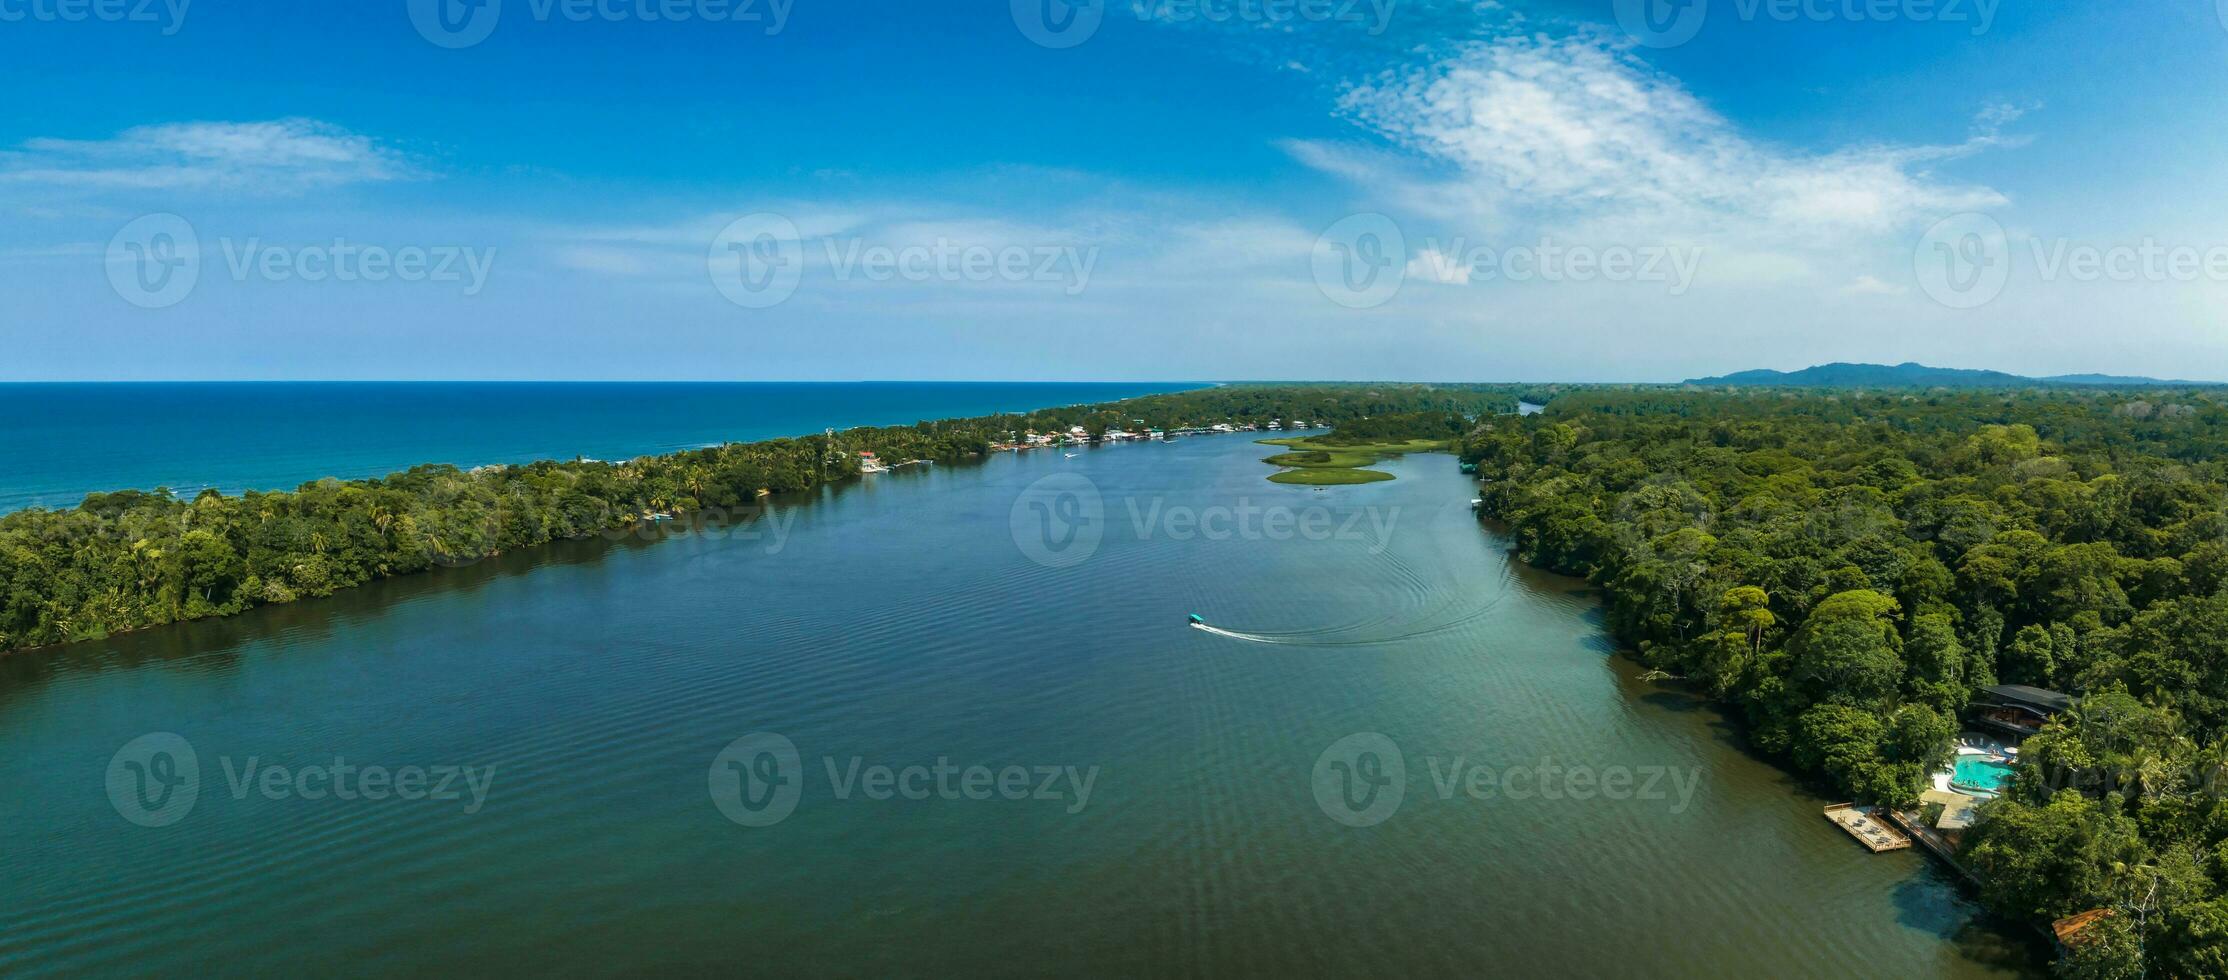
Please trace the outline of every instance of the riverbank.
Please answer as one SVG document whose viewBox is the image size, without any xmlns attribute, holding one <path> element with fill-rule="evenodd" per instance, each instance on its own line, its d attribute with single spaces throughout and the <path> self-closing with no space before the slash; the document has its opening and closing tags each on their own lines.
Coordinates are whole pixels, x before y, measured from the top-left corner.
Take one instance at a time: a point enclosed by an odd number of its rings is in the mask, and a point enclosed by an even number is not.
<svg viewBox="0 0 2228 980">
<path fill-rule="evenodd" d="M 709 515 L 720 523 L 751 519 L 761 497 L 857 479 L 889 460 L 952 461 L 975 458 L 1034 433 L 1057 431 L 1092 438 L 1137 427 L 1173 430 L 1215 425 L 1264 425 L 1282 417 L 1336 421 L 1399 410 L 1488 412 L 1513 400 L 1493 386 L 1358 385 L 1230 386 L 1105 403 L 896 426 L 828 430 L 819 435 L 723 445 L 613 462 L 588 458 L 472 468 L 430 464 L 378 479 L 317 481 L 293 491 L 231 495 L 206 490 L 190 499 L 137 491 L 92 495 L 71 511 L 28 510 L 0 516 L 0 650 L 38 648 L 334 594 L 375 579 L 483 560 L 493 555 L 628 529 L 641 523 L 686 515 Z"/>
</svg>

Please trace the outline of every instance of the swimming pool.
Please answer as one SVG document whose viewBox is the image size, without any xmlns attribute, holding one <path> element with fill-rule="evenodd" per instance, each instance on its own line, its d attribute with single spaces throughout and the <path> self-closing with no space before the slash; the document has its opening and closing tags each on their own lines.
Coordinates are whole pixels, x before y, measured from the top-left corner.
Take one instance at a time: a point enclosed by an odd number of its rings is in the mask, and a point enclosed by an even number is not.
<svg viewBox="0 0 2228 980">
<path fill-rule="evenodd" d="M 1957 757 L 1952 772 L 1951 784 L 1953 788 L 1993 794 L 1999 793 L 2003 785 L 2009 781 L 2014 771 L 2012 766 L 1982 757 L 1969 755 Z"/>
</svg>

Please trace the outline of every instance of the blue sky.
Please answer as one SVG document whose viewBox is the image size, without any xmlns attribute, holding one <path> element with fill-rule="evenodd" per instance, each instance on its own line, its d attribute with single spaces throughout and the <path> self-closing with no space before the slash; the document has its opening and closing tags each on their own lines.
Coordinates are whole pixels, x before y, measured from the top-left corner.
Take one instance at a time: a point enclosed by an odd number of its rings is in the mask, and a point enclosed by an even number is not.
<svg viewBox="0 0 2228 980">
<path fill-rule="evenodd" d="M 2130 5 L 1729 0 L 1431 4 L 1409 0 L 1157 0 L 1071 9 L 1058 0 L 902 4 L 813 0 L 533 0 L 264 4 L 0 0 L 0 78 L 16 96 L 0 119 L 0 379 L 339 378 L 1143 379 L 1147 377 L 1652 380 L 1835 360 L 1915 361 L 2040 373 L 2100 371 L 2228 379 L 2228 17 L 2210 0 Z M 1642 2 L 1692 36 L 1634 32 Z"/>
</svg>

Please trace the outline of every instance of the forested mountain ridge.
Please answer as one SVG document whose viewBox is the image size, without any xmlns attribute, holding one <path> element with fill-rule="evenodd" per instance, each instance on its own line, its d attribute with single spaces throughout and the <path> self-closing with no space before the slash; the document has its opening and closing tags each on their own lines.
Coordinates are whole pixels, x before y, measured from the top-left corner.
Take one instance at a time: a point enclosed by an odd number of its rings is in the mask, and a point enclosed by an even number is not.
<svg viewBox="0 0 2228 980">
<path fill-rule="evenodd" d="M 1747 370 L 1721 376 L 1687 380 L 1687 385 L 1926 388 L 1934 387 L 2002 389 L 2029 386 L 2080 385 L 2131 387 L 2136 386 L 2192 387 L 2207 382 L 2169 381 L 2143 377 L 2090 374 L 2026 377 L 1999 371 L 1932 367 L 1911 362 L 1894 365 L 1835 362 L 1789 372 L 1767 369 Z"/>
</svg>

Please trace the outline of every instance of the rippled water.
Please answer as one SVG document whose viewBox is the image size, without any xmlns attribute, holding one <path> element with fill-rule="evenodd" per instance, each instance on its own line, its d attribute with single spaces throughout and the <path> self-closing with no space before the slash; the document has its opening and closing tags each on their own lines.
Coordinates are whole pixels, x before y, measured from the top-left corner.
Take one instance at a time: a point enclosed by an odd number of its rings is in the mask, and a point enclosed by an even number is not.
<svg viewBox="0 0 2228 980">
<path fill-rule="evenodd" d="M 1514 568 L 1466 508 L 1473 491 L 1443 455 L 1394 461 L 1395 482 L 1318 490 L 1265 483 L 1264 447 L 1225 436 L 901 471 L 786 506 L 746 536 L 575 545 L 371 587 L 336 599 L 0 661 L 0 973 L 703 971 L 868 975 L 1097 973 L 1646 976 L 1997 976 L 2033 969 L 2026 953 L 1972 922 L 1973 908 L 1917 853 L 1871 856 L 1820 817 L 1821 801 L 1738 749 L 1720 718 L 1685 695 L 1642 682 L 1601 636 L 1598 606 L 1576 583 Z M 229 774 L 246 766 L 331 764 L 495 767 L 485 802 L 235 795 Z M 176 732 L 198 758 L 199 798 L 168 827 L 129 823 L 104 782 L 121 746 L 149 732 Z M 797 749 L 795 810 L 767 826 L 740 825 L 714 804 L 711 775 L 724 748 L 746 733 L 777 733 Z M 1443 774 L 1549 767 L 1689 779 L 1691 796 L 1617 800 L 1441 794 Z M 837 798 L 853 765 L 1032 767 L 1026 798 Z M 1361 783 L 1316 781 L 1326 750 L 1360 732 L 1383 738 L 1406 771 L 1399 802 L 1370 827 L 1332 819 Z M 1087 800 L 1067 781 L 1037 800 L 1036 766 L 1091 775 Z M 1289 642 L 1248 642 L 1185 627 L 1194 611 L 1216 627 Z M 1051 485 L 1066 509 L 1035 507 Z"/>
</svg>

